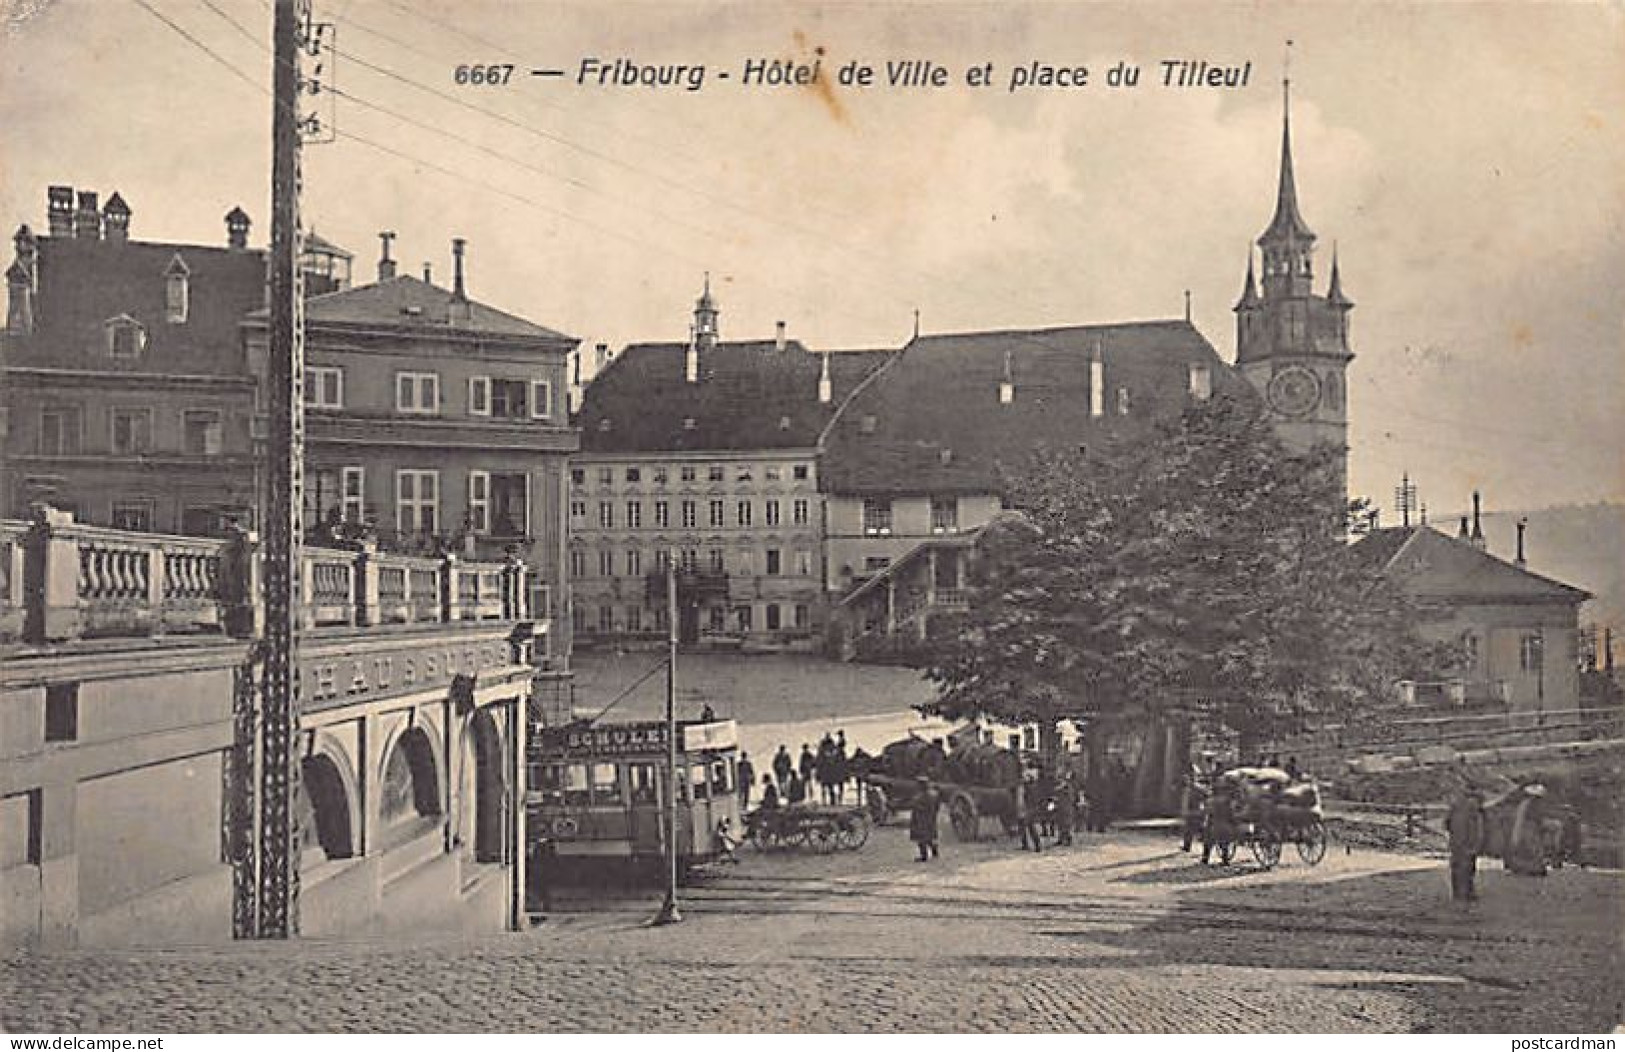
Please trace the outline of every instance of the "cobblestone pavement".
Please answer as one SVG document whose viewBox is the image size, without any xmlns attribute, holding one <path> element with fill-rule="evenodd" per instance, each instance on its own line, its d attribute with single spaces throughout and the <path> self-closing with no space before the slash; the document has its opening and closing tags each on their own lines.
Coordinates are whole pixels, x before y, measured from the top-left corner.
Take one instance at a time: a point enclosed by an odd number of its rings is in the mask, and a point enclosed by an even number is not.
<svg viewBox="0 0 1625 1052">
<path fill-rule="evenodd" d="M 1336 849 L 1312 870 L 1291 855 L 1273 872 L 1202 867 L 1165 837 L 1120 832 L 1035 856 L 1012 850 L 1010 842 L 945 845 L 941 861 L 915 864 L 903 829 L 888 826 L 858 853 L 745 855 L 741 864 L 704 875 L 684 893 L 685 924 L 657 929 L 642 926 L 659 895 L 631 891 L 588 903 L 578 895 L 529 933 L 476 939 L 375 943 L 316 942 L 142 951 L 80 951 L 14 956 L 0 964 L 0 1024 L 13 1031 L 943 1031 L 1371 1031 L 1584 1032 L 1610 1029 L 1623 1019 L 1620 873 L 1564 870 L 1542 880 L 1513 877 L 1493 865 L 1482 877 L 1482 901 L 1469 908 L 1449 904 L 1442 860 Z"/>
</svg>

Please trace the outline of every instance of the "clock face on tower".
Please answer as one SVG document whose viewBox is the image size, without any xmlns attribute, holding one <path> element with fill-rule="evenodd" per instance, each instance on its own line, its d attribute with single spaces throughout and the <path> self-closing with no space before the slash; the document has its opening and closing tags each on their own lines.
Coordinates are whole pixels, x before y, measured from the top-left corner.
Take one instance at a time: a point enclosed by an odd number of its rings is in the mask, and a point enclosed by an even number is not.
<svg viewBox="0 0 1625 1052">
<path fill-rule="evenodd" d="M 1274 374 L 1267 385 L 1266 398 L 1271 409 L 1282 416 L 1290 418 L 1301 418 L 1309 415 L 1317 406 L 1321 397 L 1320 381 L 1313 372 L 1301 366 L 1289 366 Z"/>
</svg>

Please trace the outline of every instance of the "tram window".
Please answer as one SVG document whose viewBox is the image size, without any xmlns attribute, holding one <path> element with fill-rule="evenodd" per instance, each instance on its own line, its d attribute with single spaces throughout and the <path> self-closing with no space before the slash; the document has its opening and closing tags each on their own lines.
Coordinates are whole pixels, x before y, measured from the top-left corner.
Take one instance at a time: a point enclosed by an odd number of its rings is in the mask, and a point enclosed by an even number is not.
<svg viewBox="0 0 1625 1052">
<path fill-rule="evenodd" d="M 590 803 L 590 794 L 587 765 L 582 764 L 569 764 L 564 769 L 564 802 L 570 805 L 585 806 Z"/>
<path fill-rule="evenodd" d="M 597 763 L 590 767 L 593 799 L 596 804 L 618 804 L 622 802 L 622 793 L 619 781 L 619 771 L 617 765 L 610 763 Z"/>
<path fill-rule="evenodd" d="M 711 764 L 711 791 L 714 796 L 720 798 L 733 791 L 732 780 L 729 761 L 725 759 L 716 759 Z"/>
<path fill-rule="evenodd" d="M 564 802 L 564 765 L 554 764 L 539 765 L 538 782 L 543 805 L 556 806 Z"/>
<path fill-rule="evenodd" d="M 693 796 L 695 800 L 704 800 L 709 798 L 706 766 L 689 766 L 690 781 L 693 789 Z"/>
<path fill-rule="evenodd" d="M 627 764 L 633 804 L 653 804 L 658 802 L 657 778 L 654 765 L 650 763 L 634 763 Z"/>
</svg>

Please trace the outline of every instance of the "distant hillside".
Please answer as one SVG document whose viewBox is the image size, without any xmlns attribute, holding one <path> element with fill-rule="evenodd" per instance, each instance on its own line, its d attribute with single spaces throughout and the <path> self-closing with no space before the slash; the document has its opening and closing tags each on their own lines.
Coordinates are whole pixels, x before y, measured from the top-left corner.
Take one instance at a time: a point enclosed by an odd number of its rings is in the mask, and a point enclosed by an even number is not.
<svg viewBox="0 0 1625 1052">
<path fill-rule="evenodd" d="M 1625 504 L 1597 503 L 1485 514 L 1483 522 L 1488 548 L 1493 554 L 1510 560 L 1516 555 L 1516 524 L 1519 518 L 1527 518 L 1526 553 L 1530 570 L 1591 592 L 1595 598 L 1582 607 L 1581 621 L 1609 625 L 1615 629 L 1617 654 L 1625 650 Z M 1442 530 L 1457 519 L 1434 520 Z"/>
</svg>

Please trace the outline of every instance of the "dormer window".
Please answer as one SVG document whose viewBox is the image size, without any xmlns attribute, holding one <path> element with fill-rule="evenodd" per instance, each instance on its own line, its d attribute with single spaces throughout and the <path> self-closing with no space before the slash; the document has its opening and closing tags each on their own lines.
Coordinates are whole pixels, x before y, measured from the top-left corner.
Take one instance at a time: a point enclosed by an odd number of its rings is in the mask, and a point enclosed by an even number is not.
<svg viewBox="0 0 1625 1052">
<path fill-rule="evenodd" d="M 683 431 L 691 431 L 695 430 L 697 423 L 696 419 L 693 417 L 685 417 L 682 422 Z"/>
<path fill-rule="evenodd" d="M 166 320 L 171 324 L 183 324 L 187 322 L 189 313 L 189 268 L 178 253 L 172 259 L 165 271 L 166 287 Z"/>
<path fill-rule="evenodd" d="M 1192 398 L 1199 401 L 1204 401 L 1210 398 L 1212 393 L 1212 380 L 1210 368 L 1207 364 L 1191 363 L 1188 368 L 1188 375 L 1189 393 Z"/>
<path fill-rule="evenodd" d="M 791 418 L 786 415 L 779 418 L 778 427 L 780 431 L 788 431 L 791 426 Z"/>
<path fill-rule="evenodd" d="M 143 326 L 129 315 L 120 315 L 104 323 L 108 352 L 110 357 L 118 359 L 138 359 L 147 345 L 147 335 Z"/>
<path fill-rule="evenodd" d="M 608 432 L 612 430 L 612 420 L 606 416 L 605 418 L 601 418 L 598 424 L 598 430 L 601 432 Z"/>
<path fill-rule="evenodd" d="M 876 431 L 877 420 L 875 416 L 871 415 L 864 415 L 860 421 L 860 432 L 863 434 L 872 434 Z"/>
</svg>

